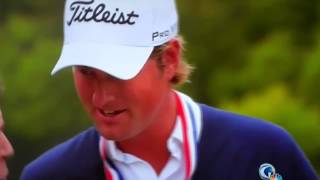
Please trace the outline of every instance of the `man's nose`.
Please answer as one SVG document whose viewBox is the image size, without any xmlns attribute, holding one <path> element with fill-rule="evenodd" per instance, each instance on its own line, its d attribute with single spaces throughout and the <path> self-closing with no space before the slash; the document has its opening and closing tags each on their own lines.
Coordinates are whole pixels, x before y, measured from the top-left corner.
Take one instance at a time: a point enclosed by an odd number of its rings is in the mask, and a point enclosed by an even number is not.
<svg viewBox="0 0 320 180">
<path fill-rule="evenodd" d="M 100 77 L 96 84 L 94 88 L 94 91 L 92 97 L 93 104 L 98 107 L 102 107 L 113 102 L 116 98 L 116 94 L 120 89 L 120 87 L 119 80 L 116 79 L 110 76 L 105 74 L 104 76 Z"/>
<path fill-rule="evenodd" d="M 3 132 L 1 132 L 0 143 L 1 143 L 0 146 L 0 156 L 4 158 L 7 158 L 13 156 L 14 152 L 14 150 L 10 142 L 7 138 Z"/>
</svg>

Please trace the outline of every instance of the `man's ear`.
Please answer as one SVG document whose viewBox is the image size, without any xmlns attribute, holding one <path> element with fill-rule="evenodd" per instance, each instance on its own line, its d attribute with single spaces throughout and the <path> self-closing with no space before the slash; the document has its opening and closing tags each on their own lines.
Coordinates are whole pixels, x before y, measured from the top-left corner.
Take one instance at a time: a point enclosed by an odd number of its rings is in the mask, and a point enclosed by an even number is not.
<svg viewBox="0 0 320 180">
<path fill-rule="evenodd" d="M 164 50 L 162 54 L 162 63 L 164 67 L 164 74 L 169 81 L 173 80 L 172 79 L 175 75 L 178 65 L 180 62 L 181 45 L 177 39 L 173 39 L 168 42 L 168 45 Z"/>
</svg>

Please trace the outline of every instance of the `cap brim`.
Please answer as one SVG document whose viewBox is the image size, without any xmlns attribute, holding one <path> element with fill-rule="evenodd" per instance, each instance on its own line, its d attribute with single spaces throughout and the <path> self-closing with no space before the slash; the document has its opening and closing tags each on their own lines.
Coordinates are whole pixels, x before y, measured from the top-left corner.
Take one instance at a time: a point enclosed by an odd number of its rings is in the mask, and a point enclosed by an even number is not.
<svg viewBox="0 0 320 180">
<path fill-rule="evenodd" d="M 74 66 L 86 66 L 101 70 L 115 77 L 123 80 L 127 80 L 132 78 L 136 76 L 140 71 L 146 62 L 153 51 L 153 47 L 140 47 L 117 45 L 93 43 L 73 43 L 71 44 L 64 44 L 60 58 L 51 73 L 53 75 L 60 70 L 67 67 Z"/>
</svg>

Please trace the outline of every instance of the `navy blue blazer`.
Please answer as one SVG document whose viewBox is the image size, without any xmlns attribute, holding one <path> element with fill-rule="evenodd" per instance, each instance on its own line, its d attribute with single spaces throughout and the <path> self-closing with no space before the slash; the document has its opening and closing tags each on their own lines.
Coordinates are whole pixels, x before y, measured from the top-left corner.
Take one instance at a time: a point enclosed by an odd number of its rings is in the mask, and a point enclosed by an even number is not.
<svg viewBox="0 0 320 180">
<path fill-rule="evenodd" d="M 272 164 L 276 170 L 276 173 L 280 174 L 284 180 L 318 180 L 316 174 L 308 160 L 289 134 L 284 130 L 270 123 L 248 117 L 227 112 L 204 105 L 200 105 L 203 119 L 203 127 L 201 137 L 198 146 L 198 163 L 192 179 L 197 180 L 256 180 L 260 179 L 258 170 L 261 164 L 268 163 Z M 29 164 L 24 169 L 21 178 L 23 180 L 105 180 L 102 161 L 100 157 L 98 146 L 99 135 L 95 128 L 92 127 L 67 141 L 51 149 Z"/>
</svg>

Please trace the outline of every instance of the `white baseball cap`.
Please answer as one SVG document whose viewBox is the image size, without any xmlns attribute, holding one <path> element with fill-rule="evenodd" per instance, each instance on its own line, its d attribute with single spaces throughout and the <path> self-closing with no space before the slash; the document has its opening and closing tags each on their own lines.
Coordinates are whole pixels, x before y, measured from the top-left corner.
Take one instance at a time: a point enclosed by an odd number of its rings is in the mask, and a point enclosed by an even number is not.
<svg viewBox="0 0 320 180">
<path fill-rule="evenodd" d="M 137 75 L 144 65 L 153 51 L 154 47 L 165 43 L 176 36 L 178 31 L 178 16 L 177 14 L 175 0 L 66 0 L 64 23 L 64 44 L 60 58 L 51 73 L 52 75 L 63 68 L 77 65 L 95 68 L 103 71 L 119 79 L 127 80 L 132 78 Z"/>
</svg>

